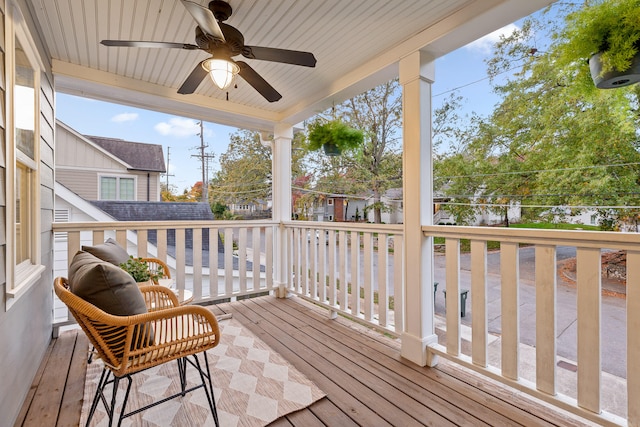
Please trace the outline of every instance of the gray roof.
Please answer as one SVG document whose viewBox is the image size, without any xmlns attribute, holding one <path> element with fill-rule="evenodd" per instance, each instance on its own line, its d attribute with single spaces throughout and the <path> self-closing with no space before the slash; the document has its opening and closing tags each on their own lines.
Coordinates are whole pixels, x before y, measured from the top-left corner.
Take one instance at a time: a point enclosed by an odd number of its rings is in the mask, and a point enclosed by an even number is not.
<svg viewBox="0 0 640 427">
<path fill-rule="evenodd" d="M 120 139 L 85 135 L 85 137 L 95 143 L 102 148 L 130 165 L 135 170 L 165 173 L 166 172 L 162 145 L 127 141 Z"/>
<path fill-rule="evenodd" d="M 110 215 L 119 221 L 163 221 L 186 220 L 212 220 L 214 219 L 211 209 L 207 203 L 173 202 L 122 201 L 115 201 L 104 200 L 100 201 L 91 201 L 92 204 Z"/>
</svg>

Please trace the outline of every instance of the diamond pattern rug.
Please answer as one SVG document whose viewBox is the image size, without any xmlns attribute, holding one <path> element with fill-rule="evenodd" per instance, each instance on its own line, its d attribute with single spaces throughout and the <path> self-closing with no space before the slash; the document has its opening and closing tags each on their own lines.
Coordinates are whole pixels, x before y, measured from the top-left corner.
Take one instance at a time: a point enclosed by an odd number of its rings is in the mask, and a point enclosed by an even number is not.
<svg viewBox="0 0 640 427">
<path fill-rule="evenodd" d="M 287 414 L 304 408 L 326 395 L 302 374 L 251 332 L 234 319 L 220 320 L 221 340 L 218 346 L 208 351 L 208 356 L 220 425 L 224 427 L 264 426 Z M 174 399 L 125 419 L 122 426 L 214 426 L 204 389 L 198 389 L 181 398 Z M 155 401 L 178 391 L 180 386 L 177 371 L 177 362 L 166 364 L 135 374 L 131 393 L 127 407 L 128 411 Z M 88 365 L 80 425 L 84 427 L 103 365 L 100 360 Z M 91 426 L 107 426 L 108 420 L 103 405 L 99 404 L 92 420 Z M 190 384 L 200 383 L 196 369 L 189 367 L 187 379 Z M 122 381 L 118 393 L 117 414 L 122 402 L 126 381 Z"/>
</svg>

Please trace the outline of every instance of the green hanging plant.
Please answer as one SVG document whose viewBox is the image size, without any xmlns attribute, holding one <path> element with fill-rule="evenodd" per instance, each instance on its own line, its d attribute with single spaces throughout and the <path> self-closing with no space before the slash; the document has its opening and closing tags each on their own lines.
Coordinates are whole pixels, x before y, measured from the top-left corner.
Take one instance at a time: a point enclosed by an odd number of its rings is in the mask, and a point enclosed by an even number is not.
<svg viewBox="0 0 640 427">
<path fill-rule="evenodd" d="M 560 42 L 559 57 L 557 61 L 557 66 L 567 66 L 573 64 L 578 66 L 576 77 L 579 83 L 593 87 L 593 82 L 600 87 L 615 87 L 615 83 L 611 86 L 601 86 L 603 79 L 608 79 L 611 73 L 637 73 L 638 60 L 636 56 L 640 48 L 640 0 L 596 0 L 587 2 L 581 9 L 568 15 L 566 19 L 566 26 L 557 36 Z M 593 69 L 597 66 L 597 72 Z"/>
<path fill-rule="evenodd" d="M 322 148 L 325 150 L 325 154 L 330 155 L 339 155 L 344 151 L 356 148 L 362 144 L 364 140 L 364 135 L 362 131 L 349 126 L 341 120 L 335 119 L 333 120 L 324 122 L 319 120 L 316 121 L 309 126 L 307 149 L 311 151 L 316 151 Z"/>
</svg>

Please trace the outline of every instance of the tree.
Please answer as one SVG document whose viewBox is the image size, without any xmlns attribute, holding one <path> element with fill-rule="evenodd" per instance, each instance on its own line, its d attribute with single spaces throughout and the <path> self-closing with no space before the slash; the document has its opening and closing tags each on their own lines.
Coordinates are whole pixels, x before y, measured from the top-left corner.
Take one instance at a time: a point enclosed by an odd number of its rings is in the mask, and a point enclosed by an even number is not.
<svg viewBox="0 0 640 427">
<path fill-rule="evenodd" d="M 219 203 L 226 206 L 236 203 L 251 203 L 267 199 L 271 193 L 271 152 L 269 148 L 262 145 L 258 133 L 245 130 L 240 130 L 230 136 L 230 142 L 226 152 L 219 156 L 220 170 L 215 173 L 211 181 L 210 194 L 212 203 Z"/>
<path fill-rule="evenodd" d="M 558 205 L 580 210 L 587 206 L 599 209 L 603 215 L 612 216 L 610 206 L 636 205 L 639 190 L 640 160 L 638 137 L 638 87 L 592 92 L 586 91 L 572 80 L 574 72 L 570 66 L 560 67 L 559 55 L 564 54 L 561 27 L 553 28 L 552 43 L 542 53 L 533 48 L 534 37 L 547 27 L 539 20 L 529 19 L 520 30 L 501 40 L 496 46 L 493 59 L 489 62 L 489 75 L 495 77 L 518 64 L 520 68 L 505 82 L 493 86 L 503 98 L 491 116 L 478 122 L 476 135 L 464 142 L 464 149 L 446 161 L 463 167 L 464 172 L 452 180 L 451 189 L 459 194 L 466 187 L 468 199 L 483 200 L 491 209 L 503 212 L 504 206 L 520 202 L 525 214 L 534 219 Z M 637 211 L 618 209 L 619 217 L 637 217 Z"/>
</svg>

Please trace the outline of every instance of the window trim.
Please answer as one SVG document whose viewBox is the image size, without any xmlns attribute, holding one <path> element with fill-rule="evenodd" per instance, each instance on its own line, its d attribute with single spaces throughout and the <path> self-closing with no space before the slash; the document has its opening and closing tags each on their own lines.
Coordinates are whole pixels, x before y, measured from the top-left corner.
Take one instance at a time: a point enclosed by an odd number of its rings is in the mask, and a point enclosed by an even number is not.
<svg viewBox="0 0 640 427">
<path fill-rule="evenodd" d="M 35 44 L 28 31 L 24 20 L 18 7 L 14 5 L 5 16 L 5 33 L 1 35 L 6 39 L 5 59 L 6 83 L 5 87 L 6 137 L 6 194 L 7 198 L 5 231 L 6 235 L 6 247 L 5 268 L 6 274 L 5 301 L 7 311 L 39 281 L 45 268 L 41 263 L 41 238 L 42 238 L 40 189 L 41 185 L 39 164 L 40 160 L 41 90 L 41 77 L 44 67 Z M 15 58 L 16 40 L 18 40 L 34 72 L 34 159 L 31 159 L 17 148 L 16 143 L 15 87 L 16 81 Z M 29 225 L 34 228 L 31 237 L 31 252 L 30 259 L 16 265 L 16 187 L 17 161 L 34 171 L 33 182 L 32 219 Z"/>
<path fill-rule="evenodd" d="M 137 196 L 138 180 L 136 175 L 113 173 L 98 173 L 98 188 L 97 190 L 98 200 L 123 201 L 137 201 Z M 102 186 L 102 178 L 116 178 L 116 199 L 103 199 L 101 190 Z M 125 200 L 120 198 L 120 179 L 133 179 L 133 200 Z"/>
</svg>

